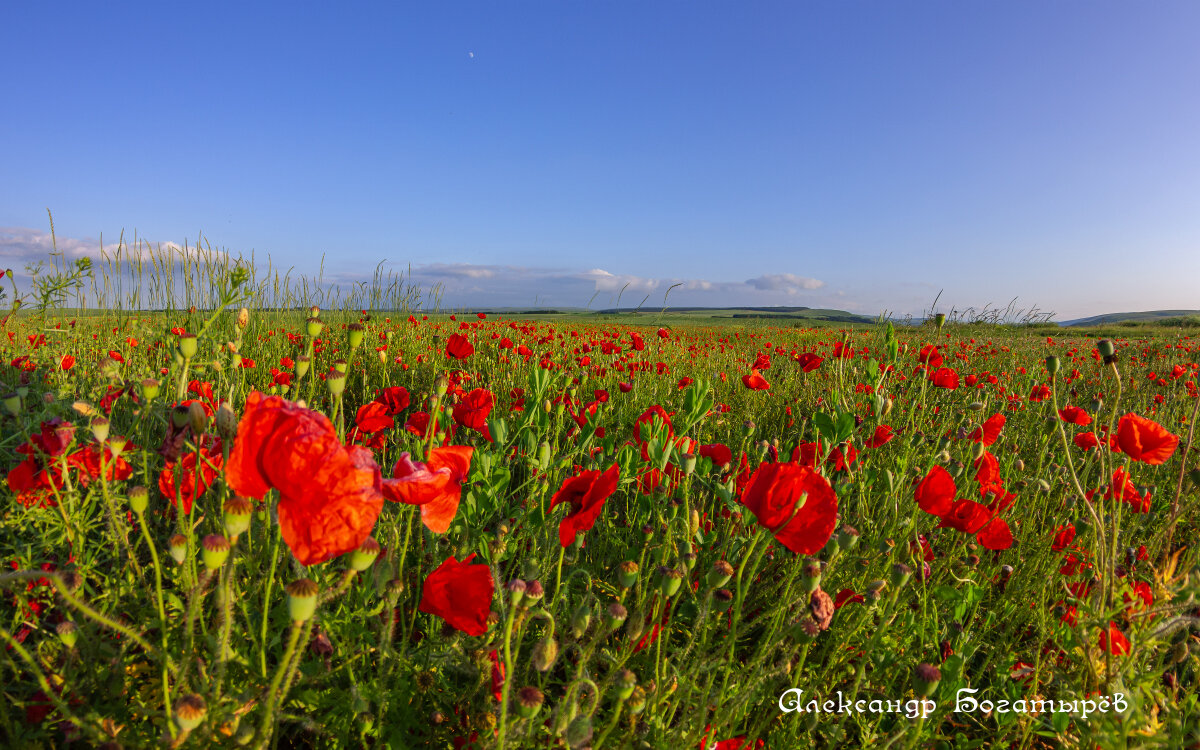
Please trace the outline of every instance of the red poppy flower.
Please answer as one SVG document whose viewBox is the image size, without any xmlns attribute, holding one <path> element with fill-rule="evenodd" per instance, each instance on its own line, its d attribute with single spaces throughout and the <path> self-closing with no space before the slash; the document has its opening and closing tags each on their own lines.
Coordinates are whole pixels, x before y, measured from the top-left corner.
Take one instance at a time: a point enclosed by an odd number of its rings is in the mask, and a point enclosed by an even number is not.
<svg viewBox="0 0 1200 750">
<path fill-rule="evenodd" d="M 808 373 L 818 368 L 824 362 L 823 358 L 811 352 L 804 352 L 796 357 L 795 360 L 801 367 L 804 373 Z"/>
<path fill-rule="evenodd" d="M 495 404 L 494 395 L 486 389 L 474 389 L 465 395 L 453 410 L 453 419 L 461 426 L 480 432 L 491 443 L 492 439 L 486 420 Z"/>
<path fill-rule="evenodd" d="M 754 472 L 741 495 L 741 503 L 754 513 L 760 525 L 771 531 L 779 542 L 796 554 L 813 554 L 824 547 L 836 526 L 837 516 L 837 497 L 827 480 L 810 468 L 790 463 L 762 463 Z"/>
<path fill-rule="evenodd" d="M 731 463 L 732 459 L 732 453 L 730 448 L 723 444 L 717 443 L 701 445 L 699 449 L 699 456 L 710 458 L 715 468 L 721 468 Z"/>
<path fill-rule="evenodd" d="M 178 463 L 180 474 L 179 496 L 183 504 L 182 513 L 190 514 L 194 500 L 205 493 L 214 482 L 223 466 L 222 446 L 219 439 L 211 436 L 205 436 L 200 447 L 200 469 L 197 473 L 197 451 L 189 450 L 182 453 L 178 462 L 169 461 L 159 475 L 158 485 L 161 492 L 172 504 L 176 503 L 175 469 Z"/>
<path fill-rule="evenodd" d="M 578 475 L 566 479 L 552 498 L 551 509 L 562 503 L 568 503 L 572 509 L 560 522 L 559 533 L 561 546 L 567 547 L 574 543 L 577 534 L 588 531 L 593 527 L 601 512 L 605 501 L 616 490 L 619 480 L 619 467 L 615 463 L 602 473 L 596 470 L 583 471 Z"/>
<path fill-rule="evenodd" d="M 643 351 L 645 348 L 645 343 L 641 336 L 637 333 L 631 331 L 630 335 L 632 347 L 636 351 Z"/>
<path fill-rule="evenodd" d="M 225 475 L 232 490 L 244 496 L 261 499 L 271 487 L 278 490 L 280 498 L 277 508 L 282 537 L 302 565 L 316 564 L 358 548 L 368 537 L 382 508 L 381 474 L 368 448 L 342 446 L 328 417 L 277 396 L 266 396 L 256 391 L 249 395 Z"/>
<path fill-rule="evenodd" d="M 393 478 L 382 480 L 382 492 L 385 498 L 392 501 L 421 506 L 422 521 L 433 533 L 445 533 L 456 514 L 461 498 L 461 483 L 468 475 L 474 448 L 467 446 L 433 447 L 425 463 L 412 461 L 409 453 L 403 452 L 393 469 Z"/>
<path fill-rule="evenodd" d="M 1144 462 L 1150 465 L 1161 465 L 1172 456 L 1178 445 L 1179 439 L 1156 422 L 1131 413 L 1123 416 L 1119 421 L 1117 435 L 1117 443 L 1120 450 L 1134 460 Z"/>
<path fill-rule="evenodd" d="M 926 512 L 939 517 L 949 512 L 953 506 L 957 489 L 952 477 L 946 469 L 939 465 L 934 465 L 916 489 L 915 498 L 920 508 Z"/>
<path fill-rule="evenodd" d="M 404 410 L 410 405 L 410 396 L 407 390 L 401 386 L 392 386 L 383 389 L 374 401 L 385 406 L 388 414 L 395 415 Z"/>
<path fill-rule="evenodd" d="M 1087 451 L 1098 447 L 1100 443 L 1095 434 L 1091 431 L 1078 433 L 1073 438 L 1074 444 L 1081 449 Z"/>
<path fill-rule="evenodd" d="M 1087 426 L 1093 421 L 1092 417 L 1083 409 L 1077 406 L 1070 405 L 1058 410 L 1059 417 L 1065 422 L 1081 426 Z"/>
<path fill-rule="evenodd" d="M 1006 422 L 1006 417 L 1002 414 L 995 414 L 984 422 L 981 427 L 978 427 L 968 435 L 968 439 L 977 442 L 981 442 L 986 446 L 990 446 L 995 443 Z"/>
<path fill-rule="evenodd" d="M 445 351 L 446 355 L 457 360 L 463 360 L 468 358 L 474 354 L 475 348 L 468 338 L 460 334 L 452 334 L 448 339 Z"/>
<path fill-rule="evenodd" d="M 942 515 L 938 528 L 949 527 L 964 533 L 973 534 L 980 532 L 992 517 L 992 512 L 984 505 L 967 499 L 960 499 L 955 501 L 948 512 Z"/>
<path fill-rule="evenodd" d="M 659 328 L 657 332 L 657 336 L 661 339 L 667 339 L 670 335 L 666 328 Z"/>
<path fill-rule="evenodd" d="M 950 390 L 957 389 L 959 385 L 959 377 L 956 371 L 947 367 L 942 367 L 936 371 L 931 375 L 930 379 L 934 386 Z"/>
<path fill-rule="evenodd" d="M 869 448 L 877 448 L 882 446 L 894 439 L 895 433 L 892 427 L 885 424 L 877 426 L 872 436 L 865 441 L 865 446 Z"/>
<path fill-rule="evenodd" d="M 1060 551 L 1066 549 L 1073 541 L 1076 535 L 1076 531 L 1074 525 L 1069 523 L 1065 526 L 1060 526 L 1056 527 L 1052 547 L 1052 551 Z"/>
<path fill-rule="evenodd" d="M 60 365 L 61 369 L 65 371 L 72 369 L 76 362 L 76 358 L 71 355 L 67 355 L 61 358 Z"/>
<path fill-rule="evenodd" d="M 997 517 L 990 520 L 976 534 L 976 540 L 986 549 L 997 551 L 1009 549 L 1014 541 L 1010 528 L 1005 520 Z"/>
<path fill-rule="evenodd" d="M 742 375 L 742 381 L 745 386 L 752 390 L 766 390 L 770 388 L 769 382 L 760 374 L 758 370 L 752 370 L 750 374 Z"/>
<path fill-rule="evenodd" d="M 1130 651 L 1130 643 L 1127 638 L 1120 629 L 1115 622 L 1110 622 L 1108 629 L 1100 631 L 1099 640 L 1099 646 L 1101 650 L 1116 655 L 1127 655 Z"/>
<path fill-rule="evenodd" d="M 456 629 L 472 636 L 484 635 L 488 630 L 487 619 L 490 611 L 495 589 L 490 567 L 485 564 L 471 564 L 473 554 L 459 563 L 452 555 L 429 575 L 424 582 L 419 611 L 437 616 Z"/>
<path fill-rule="evenodd" d="M 388 406 L 377 401 L 371 401 L 359 408 L 355 418 L 355 427 L 360 432 L 369 434 L 392 428 L 395 422 L 393 417 L 388 412 Z"/>
<path fill-rule="evenodd" d="M 865 599 L 862 595 L 857 593 L 850 588 L 840 590 L 834 600 L 834 606 L 835 610 L 839 609 L 846 604 L 857 603 L 864 603 Z"/>
</svg>

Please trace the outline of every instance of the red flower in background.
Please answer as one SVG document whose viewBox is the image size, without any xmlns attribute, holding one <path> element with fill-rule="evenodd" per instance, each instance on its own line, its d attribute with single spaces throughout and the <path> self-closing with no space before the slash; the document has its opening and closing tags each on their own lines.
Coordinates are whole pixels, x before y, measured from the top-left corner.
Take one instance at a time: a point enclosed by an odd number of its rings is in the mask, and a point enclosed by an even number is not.
<svg viewBox="0 0 1200 750">
<path fill-rule="evenodd" d="M 760 374 L 758 370 L 755 369 L 749 374 L 742 376 L 742 381 L 745 386 L 752 390 L 766 390 L 770 388 L 769 382 Z"/>
<path fill-rule="evenodd" d="M 1099 637 L 1099 646 L 1101 650 L 1116 655 L 1127 655 L 1130 651 L 1130 643 L 1127 638 L 1115 622 L 1111 622 L 1106 630 L 1101 630 Z"/>
<path fill-rule="evenodd" d="M 998 438 L 1006 422 L 1006 417 L 1002 414 L 995 414 L 984 422 L 981 427 L 978 427 L 967 436 L 970 441 L 979 442 L 986 446 L 992 446 Z"/>
<path fill-rule="evenodd" d="M 885 424 L 877 426 L 872 436 L 865 441 L 865 446 L 869 448 L 877 448 L 882 446 L 894 439 L 895 433 L 892 427 Z"/>
<path fill-rule="evenodd" d="M 836 526 L 837 516 L 837 497 L 827 480 L 810 468 L 790 463 L 762 463 L 753 473 L 741 496 L 741 503 L 754 513 L 760 525 L 771 531 L 779 542 L 796 554 L 813 554 L 824 547 Z"/>
<path fill-rule="evenodd" d="M 342 446 L 328 417 L 277 396 L 266 396 L 256 391 L 249 395 L 226 472 L 230 487 L 241 495 L 261 499 L 272 487 L 279 492 L 278 514 L 282 537 L 302 565 L 316 564 L 358 548 L 368 537 L 383 506 L 381 475 L 369 449 Z"/>
<path fill-rule="evenodd" d="M 800 366 L 804 373 L 809 373 L 818 368 L 824 362 L 823 358 L 811 352 L 804 352 L 796 357 L 795 360 Z"/>
<path fill-rule="evenodd" d="M 385 498 L 392 501 L 421 506 L 422 521 L 433 533 L 445 533 L 456 514 L 461 498 L 461 483 L 468 475 L 474 448 L 466 446 L 451 446 L 431 449 L 426 463 L 412 461 L 409 452 L 402 453 L 393 470 L 393 478 L 382 480 L 382 491 Z"/>
<path fill-rule="evenodd" d="M 452 555 L 429 575 L 424 582 L 419 611 L 440 617 L 453 627 L 471 636 L 483 635 L 488 630 L 487 621 L 494 594 L 494 584 L 490 567 L 485 564 L 470 564 L 476 555 L 472 554 L 460 563 Z"/>
<path fill-rule="evenodd" d="M 1123 416 L 1118 423 L 1117 442 L 1119 449 L 1133 460 L 1153 465 L 1160 465 L 1170 458 L 1177 448 L 1179 439 L 1156 422 L 1131 413 Z"/>
<path fill-rule="evenodd" d="M 602 473 L 596 470 L 583 471 L 579 475 L 566 479 L 552 498 L 551 509 L 562 503 L 568 503 L 572 509 L 560 522 L 559 533 L 561 546 L 566 547 L 574 543 L 577 534 L 590 530 L 597 520 L 607 498 L 615 492 L 619 481 L 619 467 L 615 463 Z"/>
<path fill-rule="evenodd" d="M 959 377 L 957 372 L 951 368 L 943 367 L 936 371 L 931 375 L 930 379 L 934 386 L 950 390 L 957 389 L 959 385 Z"/>
<path fill-rule="evenodd" d="M 493 440 L 487 425 L 486 420 L 494 406 L 495 399 L 492 393 L 485 389 L 474 389 L 462 397 L 460 402 L 454 406 L 453 413 L 454 421 L 462 426 L 479 432 L 490 442 Z"/>
<path fill-rule="evenodd" d="M 1058 411 L 1058 415 L 1063 421 L 1080 426 L 1087 426 L 1093 421 L 1092 417 L 1083 409 L 1077 406 L 1066 406 Z"/>
<path fill-rule="evenodd" d="M 159 475 L 158 484 L 160 491 L 174 506 L 177 502 L 176 493 L 175 470 L 178 465 L 180 474 L 179 497 L 182 502 L 182 513 L 190 515 L 194 501 L 208 490 L 219 475 L 223 465 L 222 443 L 218 437 L 207 435 L 201 438 L 199 472 L 197 472 L 197 451 L 187 450 L 182 453 L 178 461 L 168 461 Z"/>
<path fill-rule="evenodd" d="M 474 354 L 475 348 L 468 338 L 460 334 L 452 334 L 448 339 L 445 351 L 448 356 L 457 360 L 463 360 L 468 358 Z"/>
</svg>

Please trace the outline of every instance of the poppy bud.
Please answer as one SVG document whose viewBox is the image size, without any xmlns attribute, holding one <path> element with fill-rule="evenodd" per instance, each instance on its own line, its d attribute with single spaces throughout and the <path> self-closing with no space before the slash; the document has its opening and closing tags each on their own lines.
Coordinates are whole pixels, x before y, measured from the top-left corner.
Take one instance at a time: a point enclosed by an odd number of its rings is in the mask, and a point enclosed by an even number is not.
<svg viewBox="0 0 1200 750">
<path fill-rule="evenodd" d="M 941 680 L 941 673 L 939 669 L 930 664 L 922 663 L 915 668 L 914 675 L 914 692 L 916 696 L 923 699 L 931 696 Z"/>
<path fill-rule="evenodd" d="M 173 427 L 177 430 L 181 430 L 188 426 L 190 422 L 189 411 L 189 407 L 182 405 L 176 405 L 171 412 L 171 419 Z"/>
<path fill-rule="evenodd" d="M 145 511 L 148 506 L 149 493 L 144 486 L 136 486 L 129 490 L 127 496 L 130 507 L 134 512 L 140 515 Z"/>
<path fill-rule="evenodd" d="M 632 561 L 627 561 L 618 565 L 618 581 L 621 587 L 625 589 L 632 588 L 638 579 L 639 571 L 639 567 L 637 563 Z"/>
<path fill-rule="evenodd" d="M 381 548 L 378 542 L 372 537 L 368 537 L 359 547 L 350 553 L 348 564 L 351 570 L 361 572 L 366 570 L 371 567 L 381 552 Z"/>
<path fill-rule="evenodd" d="M 1051 355 L 1046 357 L 1045 363 L 1047 371 L 1052 377 L 1057 374 L 1061 367 L 1061 361 L 1057 356 Z"/>
<path fill-rule="evenodd" d="M 223 523 L 226 534 L 234 541 L 249 528 L 254 505 L 247 499 L 238 495 L 234 495 L 226 500 L 223 505 Z"/>
<path fill-rule="evenodd" d="M 203 405 L 199 401 L 195 401 L 188 406 L 188 423 L 194 436 L 203 436 L 207 430 L 209 422 L 209 417 Z"/>
<path fill-rule="evenodd" d="M 911 567 L 903 563 L 897 563 L 892 566 L 891 575 L 891 582 L 894 587 L 898 588 L 903 586 L 908 582 L 914 572 Z"/>
<path fill-rule="evenodd" d="M 551 455 L 551 449 L 549 443 L 544 441 L 539 444 L 538 448 L 537 459 L 539 466 L 544 467 L 549 466 Z"/>
<path fill-rule="evenodd" d="M 508 582 L 506 588 L 510 596 L 510 605 L 514 607 L 519 606 L 525 594 L 527 586 L 524 580 L 517 578 Z"/>
<path fill-rule="evenodd" d="M 549 634 L 533 646 L 531 658 L 533 667 L 538 671 L 543 672 L 547 671 L 552 667 L 556 660 L 558 655 L 558 642 Z"/>
<path fill-rule="evenodd" d="M 346 375 L 342 372 L 335 371 L 327 376 L 326 383 L 328 389 L 332 396 L 336 398 L 340 398 L 344 392 L 346 385 Z"/>
<path fill-rule="evenodd" d="M 544 595 L 544 589 L 539 580 L 527 580 L 524 598 L 531 604 L 541 600 Z"/>
<path fill-rule="evenodd" d="M 590 716 L 584 715 L 580 715 L 570 722 L 567 729 L 566 738 L 568 746 L 573 750 L 579 748 L 590 747 L 593 736 L 593 728 Z"/>
<path fill-rule="evenodd" d="M 625 622 L 625 628 L 627 637 L 632 641 L 638 641 L 644 631 L 646 614 L 639 610 L 634 612 Z"/>
<path fill-rule="evenodd" d="M 179 337 L 179 353 L 183 356 L 185 360 L 189 360 L 197 355 L 198 349 L 198 342 L 195 334 L 186 333 Z"/>
<path fill-rule="evenodd" d="M 187 543 L 187 538 L 181 534 L 175 534 L 170 537 L 168 541 L 170 555 L 178 564 L 182 564 L 186 557 Z"/>
<path fill-rule="evenodd" d="M 983 454 L 986 452 L 986 448 L 982 442 L 974 444 L 972 451 L 972 460 L 977 461 L 982 458 Z"/>
<path fill-rule="evenodd" d="M 220 567 L 228 557 L 231 547 L 230 542 L 222 535 L 208 535 L 203 538 L 201 545 L 202 549 L 202 560 L 207 570 L 214 570 Z"/>
<path fill-rule="evenodd" d="M 348 343 L 351 350 L 357 349 L 362 343 L 364 335 L 364 327 L 359 323 L 352 323 L 347 327 L 348 337 Z"/>
<path fill-rule="evenodd" d="M 587 630 L 590 625 L 592 616 L 592 609 L 590 604 L 581 604 L 575 611 L 572 617 L 572 632 L 575 638 L 580 638 Z"/>
<path fill-rule="evenodd" d="M 309 578 L 295 580 L 287 585 L 289 615 L 294 623 L 303 623 L 310 619 L 315 613 L 317 605 L 317 596 L 319 589 L 318 585 Z"/>
<path fill-rule="evenodd" d="M 324 327 L 324 322 L 315 317 L 311 317 L 306 320 L 306 332 L 309 337 L 315 337 L 320 336 Z"/>
<path fill-rule="evenodd" d="M 1001 569 L 997 583 L 998 588 L 1003 592 L 1006 588 L 1007 584 L 1010 579 L 1013 572 L 1013 566 L 1005 564 Z"/>
<path fill-rule="evenodd" d="M 306 355 L 300 355 L 295 358 L 295 371 L 297 378 L 303 378 L 309 370 L 311 365 L 311 358 Z"/>
<path fill-rule="evenodd" d="M 689 533 L 693 538 L 699 532 L 701 521 L 699 511 L 693 508 L 690 513 L 689 518 Z"/>
<path fill-rule="evenodd" d="M 544 701 L 544 694 L 536 687 L 528 686 L 520 689 L 517 693 L 517 702 L 518 714 L 523 718 L 529 719 L 533 717 L 540 709 Z"/>
<path fill-rule="evenodd" d="M 937 313 L 934 317 L 935 326 L 939 332 L 942 329 L 946 321 L 946 315 L 943 313 Z"/>
<path fill-rule="evenodd" d="M 217 433 L 224 441 L 229 442 L 236 438 L 238 423 L 238 417 L 228 402 L 223 402 L 217 409 L 215 420 Z"/>
<path fill-rule="evenodd" d="M 607 607 L 605 611 L 604 623 L 606 628 L 611 631 L 619 627 L 627 619 L 627 611 L 625 607 L 619 603 L 615 602 Z"/>
<path fill-rule="evenodd" d="M 206 704 L 203 698 L 196 694 L 190 694 L 181 697 L 174 702 L 174 715 L 175 721 L 180 730 L 186 733 L 197 728 L 203 721 L 207 712 Z"/>
<path fill-rule="evenodd" d="M 1101 357 L 1106 360 L 1115 355 L 1115 349 L 1112 341 L 1108 339 L 1100 339 L 1097 344 L 1097 350 Z"/>
<path fill-rule="evenodd" d="M 685 453 L 683 456 L 683 464 L 682 469 L 685 476 L 691 476 L 695 470 L 697 461 L 697 457 L 691 453 Z"/>
<path fill-rule="evenodd" d="M 981 401 L 974 401 L 969 404 L 968 409 L 975 412 L 980 411 L 984 408 L 985 404 Z"/>
<path fill-rule="evenodd" d="M 65 620 L 56 625 L 56 633 L 64 646 L 69 649 L 74 649 L 78 636 L 78 631 L 76 625 L 71 621 Z"/>
<path fill-rule="evenodd" d="M 831 535 L 826 544 L 823 550 L 827 555 L 831 556 L 837 553 L 840 549 L 840 547 L 837 535 Z"/>
<path fill-rule="evenodd" d="M 748 420 L 743 423 L 742 430 L 743 437 L 748 437 L 755 432 L 756 426 L 753 421 Z"/>
</svg>

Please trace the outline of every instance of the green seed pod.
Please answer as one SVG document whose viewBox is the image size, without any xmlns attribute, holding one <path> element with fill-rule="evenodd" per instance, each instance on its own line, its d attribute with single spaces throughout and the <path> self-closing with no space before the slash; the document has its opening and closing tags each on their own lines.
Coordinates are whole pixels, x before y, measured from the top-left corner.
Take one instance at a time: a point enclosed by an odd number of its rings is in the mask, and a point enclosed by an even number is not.
<svg viewBox="0 0 1200 750">
<path fill-rule="evenodd" d="M 585 715 L 581 715 L 573 719 L 568 726 L 566 733 L 566 738 L 568 746 L 574 750 L 578 748 L 590 747 L 593 736 L 593 728 L 590 716 Z"/>
<path fill-rule="evenodd" d="M 310 619 L 315 614 L 317 605 L 317 595 L 319 591 L 318 585 L 309 578 L 295 580 L 287 585 L 289 614 L 294 623 L 302 623 Z"/>
<path fill-rule="evenodd" d="M 625 607 L 618 602 L 614 602 L 606 608 L 604 616 L 604 624 L 607 630 L 611 631 L 621 626 L 627 620 L 627 611 Z"/>
<path fill-rule="evenodd" d="M 56 625 L 56 633 L 63 644 L 69 649 L 74 649 L 78 636 L 78 630 L 76 626 L 72 621 L 65 620 Z"/>
<path fill-rule="evenodd" d="M 617 693 L 618 697 L 622 700 L 627 700 L 632 694 L 636 686 L 637 678 L 635 673 L 627 669 L 623 669 L 619 675 L 616 683 Z"/>
<path fill-rule="evenodd" d="M 185 360 L 189 360 L 196 356 L 198 349 L 198 342 L 195 334 L 186 333 L 179 337 L 179 352 Z"/>
<path fill-rule="evenodd" d="M 1048 372 L 1052 377 L 1058 373 L 1061 368 L 1061 361 L 1057 356 L 1051 355 L 1046 357 L 1045 362 L 1046 368 Z"/>
<path fill-rule="evenodd" d="M 927 698 L 933 694 L 941 679 L 941 673 L 939 669 L 929 664 L 922 663 L 916 667 L 914 674 L 914 680 L 913 689 L 917 697 L 922 698 Z"/>
<path fill-rule="evenodd" d="M 593 612 L 590 604 L 586 603 L 580 605 L 575 611 L 572 616 L 572 634 L 576 639 L 581 638 L 590 626 Z"/>
<path fill-rule="evenodd" d="M 359 572 L 365 571 L 372 566 L 378 557 L 381 551 L 381 547 L 377 541 L 372 537 L 368 537 L 359 547 L 350 553 L 348 561 L 349 569 Z"/>
<path fill-rule="evenodd" d="M 632 588 L 638 579 L 639 573 L 639 567 L 637 563 L 632 561 L 627 561 L 620 564 L 617 571 L 619 584 L 622 588 L 627 589 Z"/>
<path fill-rule="evenodd" d="M 187 550 L 187 538 L 181 534 L 175 534 L 169 538 L 168 542 L 170 555 L 178 564 L 182 564 L 186 558 Z"/>
<path fill-rule="evenodd" d="M 311 358 L 306 355 L 301 355 L 295 358 L 295 373 L 297 378 L 303 378 L 309 371 L 311 364 Z"/>
<path fill-rule="evenodd" d="M 320 336 L 324 328 L 324 323 L 319 318 L 311 317 L 306 320 L 306 332 L 308 336 L 314 338 Z"/>
<path fill-rule="evenodd" d="M 204 700 L 200 695 L 190 694 L 181 697 L 174 702 L 174 718 L 179 729 L 184 732 L 189 732 L 200 726 L 206 716 L 207 708 Z"/>
<path fill-rule="evenodd" d="M 127 497 L 130 507 L 135 513 L 140 514 L 144 513 L 148 506 L 149 492 L 144 486 L 135 486 L 128 491 Z"/>
<path fill-rule="evenodd" d="M 348 343 L 351 350 L 357 349 L 362 343 L 364 336 L 364 326 L 358 323 L 352 323 L 347 327 L 348 339 Z"/>
<path fill-rule="evenodd" d="M 17 393 L 13 392 L 4 396 L 3 403 L 5 410 L 10 415 L 15 416 L 19 414 L 21 410 L 21 398 Z"/>
<path fill-rule="evenodd" d="M 518 714 L 523 718 L 527 719 L 531 718 L 538 713 L 544 702 L 544 694 L 536 687 L 528 686 L 520 689 L 517 693 L 517 706 Z"/>
<path fill-rule="evenodd" d="M 346 385 L 346 375 L 342 372 L 336 371 L 327 375 L 326 380 L 327 387 L 331 395 L 338 399 L 344 393 Z"/>
<path fill-rule="evenodd" d="M 221 567 L 228 557 L 231 549 L 229 541 L 223 535 L 208 535 L 203 538 L 201 545 L 201 554 L 204 565 L 210 571 Z"/>
</svg>

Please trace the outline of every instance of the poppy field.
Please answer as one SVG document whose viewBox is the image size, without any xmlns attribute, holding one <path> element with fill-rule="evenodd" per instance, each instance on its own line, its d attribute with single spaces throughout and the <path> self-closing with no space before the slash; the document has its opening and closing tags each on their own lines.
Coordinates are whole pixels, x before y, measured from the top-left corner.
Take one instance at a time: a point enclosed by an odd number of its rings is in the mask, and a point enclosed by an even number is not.
<svg viewBox="0 0 1200 750">
<path fill-rule="evenodd" d="M 649 316 L 580 316 L 546 319 L 372 305 L 270 310 L 228 275 L 218 305 L 157 311 L 41 305 L 2 317 L 0 466 L 3 470 L 0 745 L 15 747 L 719 748 L 880 747 L 1200 747 L 1197 450 L 1193 446 L 1200 345 L 1187 329 L 1133 328 L 1109 331 L 956 324 L 939 316 L 919 326 L 777 326 L 768 321 L 660 326 Z"/>
</svg>

